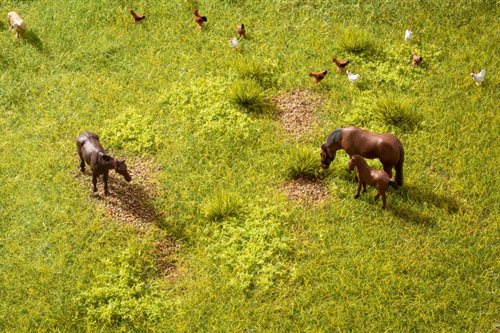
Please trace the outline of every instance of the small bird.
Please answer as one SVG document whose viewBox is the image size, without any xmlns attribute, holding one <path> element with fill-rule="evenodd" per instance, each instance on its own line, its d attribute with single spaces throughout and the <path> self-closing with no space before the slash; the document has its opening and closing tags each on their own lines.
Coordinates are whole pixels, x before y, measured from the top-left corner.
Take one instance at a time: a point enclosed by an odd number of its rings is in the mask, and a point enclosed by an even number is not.
<svg viewBox="0 0 500 333">
<path fill-rule="evenodd" d="M 194 12 L 194 20 L 196 24 L 199 29 L 202 29 L 204 21 L 205 22 L 207 22 L 207 17 L 205 16 L 201 16 L 198 9 L 195 9 Z"/>
<path fill-rule="evenodd" d="M 412 53 L 412 57 L 411 64 L 414 66 L 419 66 L 419 65 L 423 59 L 423 58 L 416 53 L 416 51 L 413 51 Z"/>
<path fill-rule="evenodd" d="M 411 29 L 406 29 L 405 34 L 405 42 L 409 43 L 411 41 L 413 32 Z"/>
<path fill-rule="evenodd" d="M 326 70 L 322 72 L 310 72 L 309 75 L 310 77 L 314 77 L 316 81 L 316 83 L 319 83 L 327 74 L 327 70 Z"/>
<path fill-rule="evenodd" d="M 483 69 L 478 73 L 476 74 L 471 72 L 470 74 L 473 78 L 476 84 L 476 85 L 480 86 L 482 83 L 485 77 L 486 72 L 485 69 Z"/>
<path fill-rule="evenodd" d="M 11 28 L 11 30 L 16 32 L 16 37 L 19 38 L 25 33 L 26 29 L 27 29 L 26 24 L 22 18 L 20 17 L 18 13 L 14 12 L 9 12 L 7 16 L 7 20 Z"/>
<path fill-rule="evenodd" d="M 238 40 L 236 37 L 232 37 L 234 38 L 228 40 L 229 43 L 232 49 L 233 47 L 234 49 L 238 48 L 239 45 Z"/>
<path fill-rule="evenodd" d="M 130 10 L 130 12 L 134 19 L 134 23 L 136 23 L 146 18 L 145 17 L 144 15 L 140 15 L 135 12 L 136 11 Z"/>
<path fill-rule="evenodd" d="M 239 37 L 243 37 L 246 38 L 246 32 L 244 24 L 242 23 L 241 25 L 237 26 L 237 31 L 239 35 Z"/>
<path fill-rule="evenodd" d="M 348 70 L 345 72 L 347 73 L 349 82 L 354 84 L 355 83 L 360 79 L 360 74 L 355 74 L 351 72 Z"/>
<path fill-rule="evenodd" d="M 338 73 L 346 69 L 346 67 L 349 63 L 349 60 L 337 60 L 336 57 L 333 57 L 332 61 L 336 64 L 337 68 L 337 73 Z"/>
</svg>

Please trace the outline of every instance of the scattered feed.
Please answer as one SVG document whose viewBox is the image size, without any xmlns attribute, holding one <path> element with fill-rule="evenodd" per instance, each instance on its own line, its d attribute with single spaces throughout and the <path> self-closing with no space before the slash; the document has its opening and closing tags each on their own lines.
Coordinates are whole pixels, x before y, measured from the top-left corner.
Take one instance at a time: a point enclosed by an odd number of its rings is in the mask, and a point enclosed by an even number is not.
<svg viewBox="0 0 500 333">
<path fill-rule="evenodd" d="M 323 99 L 321 95 L 312 92 L 306 89 L 297 89 L 277 96 L 273 99 L 278 115 L 280 121 L 286 131 L 296 135 L 300 135 L 306 132 L 311 126 L 315 118 L 313 111 L 321 106 Z"/>
<path fill-rule="evenodd" d="M 308 179 L 298 179 L 287 182 L 284 186 L 284 189 L 287 195 L 288 199 L 298 201 L 310 203 L 320 203 L 326 201 L 328 194 L 328 190 L 323 182 L 307 180 Z"/>
</svg>

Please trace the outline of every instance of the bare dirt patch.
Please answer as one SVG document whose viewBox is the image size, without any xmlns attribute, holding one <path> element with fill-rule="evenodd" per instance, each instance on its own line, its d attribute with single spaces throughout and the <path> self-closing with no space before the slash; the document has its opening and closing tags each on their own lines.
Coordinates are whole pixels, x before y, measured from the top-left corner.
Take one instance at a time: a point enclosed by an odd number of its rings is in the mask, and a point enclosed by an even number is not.
<svg viewBox="0 0 500 333">
<path fill-rule="evenodd" d="M 291 200 L 310 203 L 320 203 L 326 201 L 328 197 L 328 190 L 324 183 L 319 181 L 315 181 L 304 179 L 295 180 L 289 181 L 284 185 L 284 189 L 286 193 L 288 198 Z"/>
<path fill-rule="evenodd" d="M 109 187 L 110 195 L 104 196 L 104 187 L 102 176 L 98 179 L 97 187 L 98 189 L 98 197 L 96 197 L 96 202 L 103 207 L 107 215 L 117 221 L 130 224 L 140 231 L 145 231 L 155 227 L 154 222 L 161 218 L 161 213 L 157 212 L 153 205 L 154 198 L 159 194 L 157 176 L 162 168 L 151 159 L 131 157 L 133 158 L 127 158 L 127 168 L 133 180 L 128 184 L 122 177 L 111 170 L 109 174 Z M 157 241 L 155 244 L 154 254 L 158 270 L 163 278 L 174 278 L 180 275 L 176 265 L 176 256 L 180 249 L 180 244 L 173 239 L 167 236 Z M 78 170 L 75 174 L 80 180 L 83 186 L 87 187 L 92 196 L 92 177 L 88 166 L 86 166 L 86 170 L 84 174 Z"/>
<path fill-rule="evenodd" d="M 298 135 L 305 133 L 311 126 L 314 121 L 315 121 L 314 110 L 321 106 L 323 102 L 322 96 L 307 89 L 298 89 L 279 95 L 273 98 L 273 101 L 278 112 L 278 117 L 284 128 L 288 132 Z"/>
</svg>

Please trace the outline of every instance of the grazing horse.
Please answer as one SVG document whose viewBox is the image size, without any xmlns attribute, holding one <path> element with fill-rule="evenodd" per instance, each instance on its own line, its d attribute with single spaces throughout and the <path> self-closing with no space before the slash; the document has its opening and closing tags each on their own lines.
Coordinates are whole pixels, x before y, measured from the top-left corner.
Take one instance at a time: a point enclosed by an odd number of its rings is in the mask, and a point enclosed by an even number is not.
<svg viewBox="0 0 500 333">
<path fill-rule="evenodd" d="M 386 209 L 386 195 L 385 193 L 389 186 L 391 186 L 395 189 L 399 189 L 395 181 L 389 178 L 388 174 L 382 170 L 378 170 L 370 168 L 366 162 L 360 155 L 354 155 L 350 157 L 348 164 L 349 173 L 356 167 L 356 173 L 358 184 L 357 193 L 353 198 L 359 198 L 361 189 L 363 186 L 363 192 L 366 192 L 366 184 L 372 185 L 377 188 L 378 194 L 374 197 L 376 202 L 380 196 L 382 196 L 383 204 L 382 209 Z"/>
<path fill-rule="evenodd" d="M 113 169 L 118 173 L 124 177 L 127 182 L 131 182 L 131 177 L 127 171 L 127 167 L 125 163 L 125 159 L 116 159 L 104 153 L 104 150 L 99 141 L 99 137 L 94 133 L 87 131 L 80 135 L 76 141 L 78 153 L 81 161 L 80 166 L 81 171 L 84 172 L 85 168 L 85 162 L 89 165 L 92 172 L 93 179 L 92 179 L 94 195 L 97 191 L 97 178 L 101 175 L 103 175 L 105 195 L 109 195 L 108 186 L 108 182 L 109 170 Z"/>
<path fill-rule="evenodd" d="M 385 133 L 374 133 L 366 131 L 356 127 L 350 127 L 336 129 L 328 136 L 326 141 L 321 147 L 321 168 L 327 169 L 336 156 L 336 150 L 344 149 L 349 156 L 358 155 L 369 159 L 378 158 L 382 164 L 384 171 L 392 178 L 392 168 L 395 167 L 396 173 L 395 180 L 399 186 L 403 186 L 403 174 L 404 150 L 402 145 L 398 138 L 391 134 Z"/>
</svg>

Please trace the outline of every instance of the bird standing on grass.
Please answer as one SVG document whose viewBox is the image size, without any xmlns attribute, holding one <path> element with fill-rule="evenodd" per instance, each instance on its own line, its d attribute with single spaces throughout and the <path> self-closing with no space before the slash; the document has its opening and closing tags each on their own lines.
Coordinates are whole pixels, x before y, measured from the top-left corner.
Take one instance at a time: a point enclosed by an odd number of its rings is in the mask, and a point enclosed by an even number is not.
<svg viewBox="0 0 500 333">
<path fill-rule="evenodd" d="M 355 74 L 351 72 L 348 70 L 345 72 L 347 73 L 349 82 L 353 84 L 357 82 L 360 78 L 360 74 Z"/>
<path fill-rule="evenodd" d="M 416 51 L 413 51 L 412 54 L 412 59 L 411 64 L 414 66 L 419 66 L 419 65 L 423 59 L 423 58 L 416 53 Z"/>
<path fill-rule="evenodd" d="M 237 31 L 239 35 L 239 37 L 247 38 L 246 37 L 246 32 L 244 24 L 242 23 L 241 25 L 237 26 Z"/>
<path fill-rule="evenodd" d="M 411 41 L 413 32 L 411 29 L 406 29 L 405 34 L 405 42 L 409 43 Z"/>
<path fill-rule="evenodd" d="M 236 49 L 237 49 L 239 45 L 238 40 L 236 37 L 234 37 L 228 41 L 231 47 L 231 48 Z"/>
<path fill-rule="evenodd" d="M 25 33 L 26 29 L 27 29 L 26 24 L 22 18 L 20 17 L 18 13 L 14 12 L 9 12 L 7 16 L 7 20 L 10 26 L 11 30 L 16 32 L 16 37 L 19 38 Z"/>
<path fill-rule="evenodd" d="M 140 15 L 135 12 L 136 11 L 130 10 L 130 12 L 134 19 L 134 23 L 140 22 L 141 20 L 145 19 L 145 16 L 144 15 Z"/>
<path fill-rule="evenodd" d="M 194 20 L 196 24 L 199 29 L 202 29 L 204 21 L 205 22 L 207 22 L 207 17 L 205 16 L 201 16 L 198 9 L 195 9 L 194 12 Z"/>
<path fill-rule="evenodd" d="M 314 77 L 316 81 L 316 83 L 318 83 L 326 76 L 327 72 L 327 70 L 326 70 L 322 72 L 310 72 L 309 75 L 310 77 Z"/>
<path fill-rule="evenodd" d="M 482 69 L 479 73 L 476 74 L 471 72 L 470 74 L 473 78 L 476 84 L 476 85 L 480 86 L 484 80 L 486 71 L 484 70 L 486 69 Z"/>
<path fill-rule="evenodd" d="M 335 56 L 334 58 L 333 56 L 332 61 L 336 64 L 337 68 L 337 73 L 338 73 L 346 69 L 346 67 L 349 63 L 349 60 L 337 60 Z"/>
</svg>

